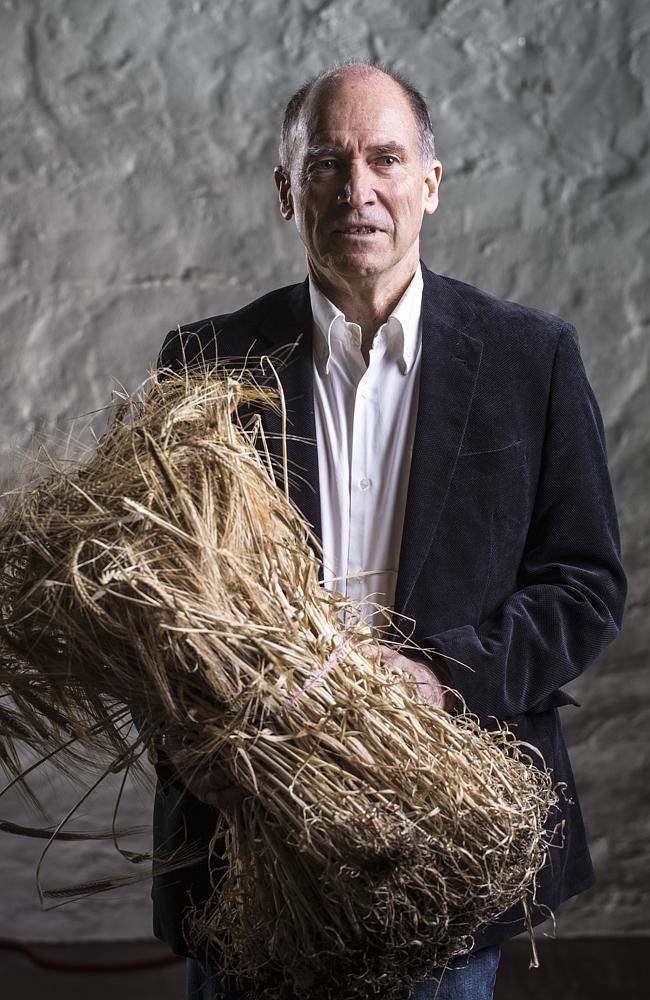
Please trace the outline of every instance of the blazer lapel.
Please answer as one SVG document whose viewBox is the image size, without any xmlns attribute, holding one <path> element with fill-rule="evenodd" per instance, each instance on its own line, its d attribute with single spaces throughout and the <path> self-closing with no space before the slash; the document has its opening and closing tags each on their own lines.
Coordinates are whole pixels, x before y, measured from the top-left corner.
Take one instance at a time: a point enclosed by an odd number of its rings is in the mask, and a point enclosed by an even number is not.
<svg viewBox="0 0 650 1000">
<path fill-rule="evenodd" d="M 434 539 L 464 434 L 480 363 L 483 345 L 474 322 L 474 314 L 450 285 L 423 265 L 424 287 L 422 309 L 422 353 L 419 397 L 395 600 L 396 614 L 407 614 L 409 600 Z"/>
<path fill-rule="evenodd" d="M 321 541 L 321 519 L 315 418 L 314 414 L 312 340 L 313 322 L 310 303 L 308 279 L 301 284 L 293 287 L 276 311 L 268 315 L 260 327 L 260 334 L 269 345 L 269 353 L 280 382 L 285 400 L 287 423 L 287 454 L 289 477 L 289 495 L 310 525 L 317 538 Z M 270 451 L 276 463 L 278 484 L 282 485 L 282 424 L 280 416 L 268 410 L 263 412 L 263 423 Z M 273 373 L 268 365 L 264 381 L 271 385 L 277 384 Z"/>
</svg>

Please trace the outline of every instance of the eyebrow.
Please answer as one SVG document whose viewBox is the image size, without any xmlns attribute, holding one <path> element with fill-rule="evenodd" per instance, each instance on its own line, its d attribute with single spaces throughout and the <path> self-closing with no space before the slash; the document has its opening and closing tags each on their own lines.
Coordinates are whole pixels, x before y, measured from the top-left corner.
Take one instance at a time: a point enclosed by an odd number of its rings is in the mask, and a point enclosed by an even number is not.
<svg viewBox="0 0 650 1000">
<path fill-rule="evenodd" d="M 401 144 L 395 141 L 388 142 L 372 146 L 368 148 L 369 152 L 379 155 L 395 155 L 406 159 L 407 153 L 406 148 Z M 338 156 L 345 153 L 343 146 L 329 145 L 308 145 L 305 156 L 309 159 L 313 159 L 327 155 L 334 156 Z"/>
</svg>

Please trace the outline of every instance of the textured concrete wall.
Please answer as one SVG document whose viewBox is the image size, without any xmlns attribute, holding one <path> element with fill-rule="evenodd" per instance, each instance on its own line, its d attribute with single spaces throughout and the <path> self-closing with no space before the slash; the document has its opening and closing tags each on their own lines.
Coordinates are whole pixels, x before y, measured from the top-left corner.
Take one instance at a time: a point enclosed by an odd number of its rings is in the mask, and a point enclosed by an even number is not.
<svg viewBox="0 0 650 1000">
<path fill-rule="evenodd" d="M 615 0 L 281 0 L 110 0 L 6 0 L 0 8 L 1 294 L 0 478 L 11 480 L 15 449 L 24 447 L 35 430 L 68 432 L 70 418 L 106 403 L 114 379 L 134 388 L 153 359 L 165 330 L 179 323 L 236 307 L 265 290 L 303 277 L 304 263 L 295 231 L 279 219 L 271 176 L 282 108 L 293 88 L 337 57 L 379 57 L 411 75 L 430 99 L 444 175 L 439 212 L 424 226 L 423 257 L 434 269 L 563 316 L 578 326 L 587 367 L 604 414 L 632 594 L 623 636 L 572 688 L 584 707 L 565 710 L 566 729 L 599 875 L 599 887 L 565 906 L 558 916 L 559 934 L 647 932 L 650 823 L 647 806 L 648 724 L 647 482 L 643 458 L 650 431 L 645 383 L 648 364 L 648 83 L 641 71 L 650 64 L 647 3 Z M 41 914 L 34 894 L 34 843 L 2 836 L 0 935 L 78 938 L 147 936 L 150 925 L 147 886 Z M 108 869 L 108 853 L 57 847 L 46 864 L 46 882 L 58 884 Z M 113 795 L 99 792 L 83 808 L 89 824 L 107 819 Z M 149 797 L 131 789 L 124 819 L 148 819 Z M 68 792 L 47 778 L 48 806 L 57 816 Z M 0 815 L 26 816 L 12 799 L 0 799 Z"/>
</svg>

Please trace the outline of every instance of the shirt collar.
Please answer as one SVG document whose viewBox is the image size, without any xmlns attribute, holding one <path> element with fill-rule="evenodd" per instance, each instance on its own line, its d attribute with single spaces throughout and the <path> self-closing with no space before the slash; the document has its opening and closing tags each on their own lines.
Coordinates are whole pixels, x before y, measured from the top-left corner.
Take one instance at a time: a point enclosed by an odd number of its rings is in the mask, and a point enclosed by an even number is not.
<svg viewBox="0 0 650 1000">
<path fill-rule="evenodd" d="M 385 324 L 385 334 L 394 344 L 392 353 L 404 375 L 410 370 L 416 358 L 421 338 L 421 320 L 423 285 L 421 266 L 418 264 L 415 274 Z M 361 331 L 357 324 L 348 323 L 342 311 L 326 297 L 316 284 L 310 272 L 309 277 L 309 292 L 315 332 L 314 348 L 323 373 L 327 376 L 332 350 L 332 337 L 338 333 L 353 337 L 360 348 Z"/>
</svg>

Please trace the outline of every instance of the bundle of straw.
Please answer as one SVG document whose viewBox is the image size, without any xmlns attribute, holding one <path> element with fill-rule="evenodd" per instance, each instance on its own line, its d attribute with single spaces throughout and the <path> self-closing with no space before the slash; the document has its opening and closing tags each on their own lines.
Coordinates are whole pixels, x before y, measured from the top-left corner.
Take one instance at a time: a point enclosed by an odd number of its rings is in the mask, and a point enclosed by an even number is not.
<svg viewBox="0 0 650 1000">
<path fill-rule="evenodd" d="M 277 486 L 258 417 L 240 416 L 278 403 L 278 392 L 256 383 L 245 369 L 220 368 L 154 377 L 138 396 L 126 400 L 89 458 L 73 467 L 55 467 L 41 482 L 17 495 L 0 524 L 2 636 L 0 682 L 16 708 L 0 707 L 0 756 L 15 769 L 17 739 L 65 764 L 92 754 L 121 768 L 134 759 L 134 744 L 124 737 L 123 704 L 132 705 L 141 722 L 137 746 L 160 750 L 161 733 L 181 739 L 202 772 L 216 762 L 248 794 L 228 819 L 215 813 L 214 851 L 223 842 L 229 870 L 204 909 L 187 914 L 187 938 L 195 950 L 216 944 L 225 971 L 238 974 L 258 997 L 350 998 L 364 992 L 389 997 L 468 948 L 477 929 L 532 892 L 550 840 L 543 824 L 556 798 L 549 773 L 538 768 L 506 728 L 487 733 L 469 713 L 452 716 L 422 701 L 410 680 L 371 654 L 366 627 L 353 605 L 320 585 L 314 539 L 284 490 Z"/>
</svg>

